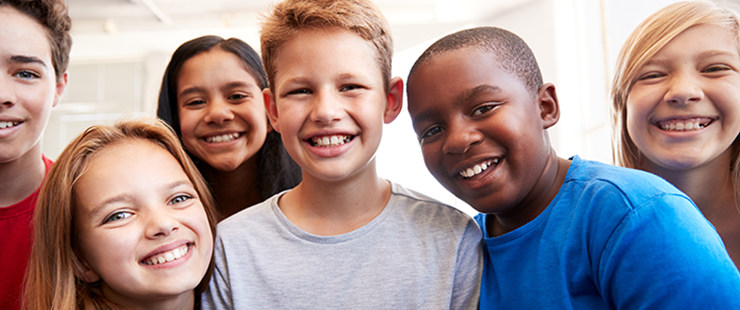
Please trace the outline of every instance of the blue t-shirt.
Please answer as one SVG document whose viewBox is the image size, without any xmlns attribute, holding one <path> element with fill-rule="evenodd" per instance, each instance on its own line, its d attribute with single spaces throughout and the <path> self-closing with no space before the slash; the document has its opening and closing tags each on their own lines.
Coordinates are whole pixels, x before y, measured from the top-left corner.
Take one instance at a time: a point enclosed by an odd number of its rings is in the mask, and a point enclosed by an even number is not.
<svg viewBox="0 0 740 310">
<path fill-rule="evenodd" d="M 582 160 L 576 156 L 572 161 L 563 185 L 548 207 L 534 220 L 504 235 L 491 238 L 484 229 L 485 246 L 480 309 L 740 309 L 740 274 L 730 259 L 718 234 L 687 196 L 659 177 L 645 172 Z M 495 220 L 491 215 L 480 214 L 475 218 L 481 228 L 486 228 L 486 220 Z"/>
</svg>

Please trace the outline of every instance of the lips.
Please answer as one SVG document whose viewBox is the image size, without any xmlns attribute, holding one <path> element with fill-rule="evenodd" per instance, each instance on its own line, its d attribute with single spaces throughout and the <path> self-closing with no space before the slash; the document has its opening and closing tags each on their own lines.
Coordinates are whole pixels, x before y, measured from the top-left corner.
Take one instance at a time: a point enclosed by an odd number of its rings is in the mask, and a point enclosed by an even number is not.
<svg viewBox="0 0 740 310">
<path fill-rule="evenodd" d="M 485 171 L 491 167 L 496 165 L 500 162 L 500 158 L 493 158 L 495 159 L 488 160 L 474 165 L 459 172 L 459 173 L 464 179 L 468 179 L 473 177 Z"/>
<path fill-rule="evenodd" d="M 17 126 L 23 122 L 19 121 L 0 121 L 0 129 L 3 129 Z"/>
<path fill-rule="evenodd" d="M 192 248 L 192 243 L 186 243 L 174 248 L 169 250 L 163 251 L 159 251 L 153 254 L 149 255 L 139 262 L 144 265 L 152 266 L 165 263 L 174 261 L 179 259 L 186 255 Z"/>
<path fill-rule="evenodd" d="M 688 131 L 699 130 L 704 128 L 708 126 L 714 122 L 715 118 L 701 117 L 685 119 L 672 119 L 659 121 L 654 124 L 659 128 L 664 131 Z"/>
<path fill-rule="evenodd" d="M 225 133 L 227 134 L 213 135 L 202 138 L 208 143 L 221 143 L 233 141 L 237 139 L 243 135 L 240 133 Z"/>
</svg>

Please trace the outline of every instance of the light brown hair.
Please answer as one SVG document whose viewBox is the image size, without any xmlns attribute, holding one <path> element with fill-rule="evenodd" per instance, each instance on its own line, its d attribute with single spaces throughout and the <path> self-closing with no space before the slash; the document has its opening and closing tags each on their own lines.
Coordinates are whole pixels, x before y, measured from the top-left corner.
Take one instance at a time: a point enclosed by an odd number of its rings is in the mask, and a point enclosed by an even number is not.
<svg viewBox="0 0 740 310">
<path fill-rule="evenodd" d="M 391 77 L 391 64 L 393 53 L 393 43 L 388 22 L 377 7 L 372 2 L 364 0 L 286 0 L 274 6 L 271 13 L 264 18 L 260 33 L 261 49 L 262 57 L 271 90 L 275 93 L 274 84 L 276 69 L 276 60 L 280 47 L 302 30 L 336 27 L 351 31 L 372 44 L 377 52 L 377 59 L 384 83 L 384 89 L 387 93 Z"/>
<path fill-rule="evenodd" d="M 75 232 L 75 219 L 76 199 L 74 193 L 75 184 L 89 168 L 95 155 L 105 148 L 123 141 L 138 140 L 148 141 L 162 147 L 175 157 L 192 183 L 206 212 L 213 236 L 215 236 L 216 223 L 213 211 L 214 202 L 206 184 L 195 166 L 182 148 L 180 142 L 171 129 L 161 122 L 151 119 L 139 119 L 118 122 L 115 126 L 92 126 L 67 145 L 51 169 L 41 189 L 33 221 L 34 240 L 29 259 L 25 283 L 24 309 L 118 309 L 115 305 L 105 299 L 102 294 L 99 281 L 95 283 L 87 283 L 74 275 L 82 275 L 83 269 L 78 246 L 78 237 Z M 196 289 L 196 294 L 200 294 L 205 288 L 210 278 L 213 260 L 208 272 Z"/>
</svg>

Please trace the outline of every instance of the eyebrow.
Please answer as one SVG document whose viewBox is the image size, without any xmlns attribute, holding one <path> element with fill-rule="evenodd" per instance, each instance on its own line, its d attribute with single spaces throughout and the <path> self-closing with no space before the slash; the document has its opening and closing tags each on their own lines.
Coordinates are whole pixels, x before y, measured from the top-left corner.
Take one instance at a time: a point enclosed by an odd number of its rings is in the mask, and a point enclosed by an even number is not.
<svg viewBox="0 0 740 310">
<path fill-rule="evenodd" d="M 460 94 L 456 96 L 453 103 L 458 104 L 469 101 L 480 94 L 486 92 L 500 92 L 501 90 L 499 87 L 487 84 L 483 84 L 467 90 Z M 426 120 L 435 116 L 437 116 L 437 112 L 433 110 L 426 110 L 416 115 L 412 120 L 412 124 L 416 124 L 418 122 Z"/>
<path fill-rule="evenodd" d="M 708 50 L 702 52 L 697 55 L 697 58 L 700 59 L 712 57 L 717 56 L 724 56 L 733 57 L 737 56 L 733 52 L 724 50 Z M 654 65 L 664 65 L 671 61 L 667 59 L 651 59 L 646 62 L 643 66 Z"/>
<path fill-rule="evenodd" d="M 42 65 L 43 67 L 47 67 L 46 63 L 38 57 L 32 56 L 18 55 L 14 55 L 10 57 L 10 63 L 19 63 L 26 64 L 33 63 Z"/>
</svg>

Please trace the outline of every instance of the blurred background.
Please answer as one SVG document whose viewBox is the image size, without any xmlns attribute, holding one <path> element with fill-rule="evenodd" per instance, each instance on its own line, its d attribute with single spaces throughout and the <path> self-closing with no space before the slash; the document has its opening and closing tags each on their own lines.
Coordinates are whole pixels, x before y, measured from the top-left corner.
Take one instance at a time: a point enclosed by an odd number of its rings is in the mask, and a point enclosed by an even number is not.
<svg viewBox="0 0 740 310">
<path fill-rule="evenodd" d="M 391 24 L 395 46 L 393 73 L 406 79 L 409 70 L 415 60 L 429 45 L 446 34 L 472 27 L 485 25 L 506 28 L 520 35 L 532 48 L 542 69 L 545 81 L 555 83 L 561 106 L 561 120 L 550 131 L 550 137 L 558 154 L 563 158 L 577 154 L 583 158 L 611 163 L 609 90 L 616 57 L 627 36 L 644 18 L 673 1 L 669 0 L 374 0 Z M 173 51 L 183 42 L 204 35 L 241 38 L 259 52 L 259 16 L 268 12 L 275 0 L 67 0 L 73 23 L 72 31 L 73 41 L 69 70 L 69 83 L 61 103 L 52 110 L 52 115 L 43 137 L 43 153 L 54 160 L 68 142 L 90 125 L 112 123 L 124 116 L 140 115 L 155 116 L 157 95 L 163 72 Z M 376 155 L 380 175 L 455 206 L 470 214 L 476 214 L 474 210 L 442 188 L 426 169 L 408 114 L 404 111 L 395 122 L 385 126 L 382 143 Z"/>
</svg>

